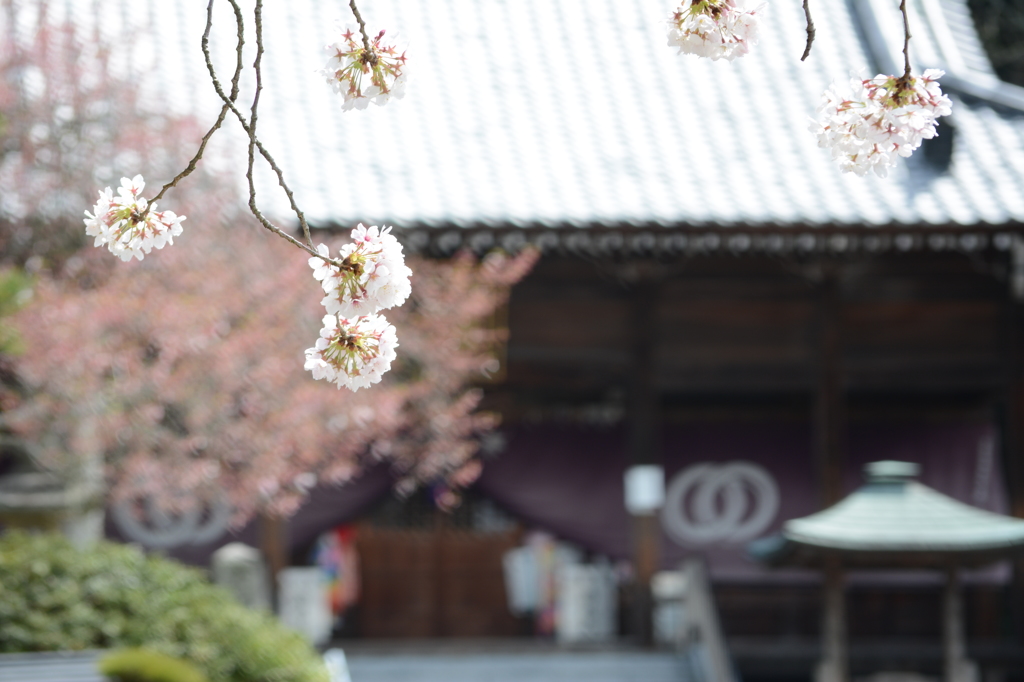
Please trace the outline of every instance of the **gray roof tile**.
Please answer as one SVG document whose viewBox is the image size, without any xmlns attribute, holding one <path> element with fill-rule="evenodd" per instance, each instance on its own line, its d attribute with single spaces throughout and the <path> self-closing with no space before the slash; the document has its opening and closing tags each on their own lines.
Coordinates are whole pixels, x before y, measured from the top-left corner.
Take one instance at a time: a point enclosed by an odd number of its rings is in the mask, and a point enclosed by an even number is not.
<svg viewBox="0 0 1024 682">
<path fill-rule="evenodd" d="M 971 26 L 963 0 L 911 0 L 915 54 L 921 65 L 950 69 L 946 87 L 954 96 L 955 146 L 948 171 L 917 158 L 880 179 L 842 175 L 806 128 L 821 93 L 833 81 L 843 83 L 853 70 L 871 77 L 875 64 L 898 59 L 899 17 L 888 0 L 813 3 L 817 40 L 808 62 L 799 62 L 804 40 L 803 14 L 798 2 L 770 2 L 764 13 L 760 44 L 747 56 L 727 64 L 677 54 L 666 45 L 666 17 L 672 5 L 641 0 L 374 0 L 362 9 L 372 31 L 384 26 L 409 41 L 410 85 L 405 99 L 365 111 L 341 112 L 339 100 L 317 74 L 343 5 L 296 0 L 265 5 L 265 88 L 260 120 L 263 139 L 281 163 L 312 223 L 481 224 L 565 224 L 579 226 L 614 223 L 765 225 L 1005 223 L 1024 219 L 1024 114 L 977 99 L 978 93 L 1024 106 L 1023 90 L 999 84 Z M 166 45 L 143 86 L 156 84 L 173 105 L 213 114 L 217 105 L 197 48 L 204 21 L 203 3 L 146 3 Z M 232 18 L 224 2 L 219 4 L 215 47 L 225 79 L 231 62 Z M 272 214 L 287 220 L 286 203 L 269 171 L 259 171 L 260 200 Z M 874 30 L 864 18 L 876 17 L 891 43 L 868 45 Z M 78 21 L 89 22 L 84 0 L 70 0 Z M 961 83 L 971 96 L 959 97 L 950 84 Z"/>
</svg>

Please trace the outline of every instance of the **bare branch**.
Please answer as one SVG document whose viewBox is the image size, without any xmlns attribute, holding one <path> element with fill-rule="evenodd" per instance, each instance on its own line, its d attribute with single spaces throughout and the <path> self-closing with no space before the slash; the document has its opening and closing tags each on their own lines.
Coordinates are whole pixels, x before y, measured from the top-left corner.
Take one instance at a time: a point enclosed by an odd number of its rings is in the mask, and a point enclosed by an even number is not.
<svg viewBox="0 0 1024 682">
<path fill-rule="evenodd" d="M 278 176 L 278 180 L 281 184 L 290 198 L 292 197 L 291 191 L 285 183 L 284 173 L 260 141 L 256 139 L 245 116 L 239 110 L 238 106 L 234 105 L 234 100 L 227 96 L 217 76 L 217 71 L 213 66 L 213 58 L 210 54 L 210 47 L 208 43 L 203 43 L 203 55 L 206 59 L 206 68 L 218 96 L 227 108 L 239 121 L 246 133 L 254 142 L 259 153 L 263 157 Z M 293 237 L 286 231 L 270 222 L 256 207 L 254 203 L 250 202 L 250 209 L 262 225 L 279 237 L 313 256 L 322 257 L 311 248 Z M 237 22 L 242 26 L 242 10 L 236 0 L 227 0 L 233 9 Z M 238 59 L 242 58 L 241 46 L 240 42 Z M 232 86 L 231 93 L 237 92 Z"/>
<path fill-rule="evenodd" d="M 195 170 L 205 151 L 208 141 L 212 136 L 222 125 L 228 111 L 228 106 L 224 104 L 215 122 L 202 139 L 197 152 L 184 169 L 162 188 L 150 201 L 144 214 L 148 214 L 150 207 L 156 203 L 168 190 L 176 185 Z M 244 42 L 244 33 L 240 15 L 237 18 L 237 41 L 236 50 L 237 56 L 236 65 L 232 80 L 231 101 L 236 100 L 238 93 L 238 83 L 242 67 L 242 49 Z M 213 0 L 209 0 L 207 10 L 207 20 L 202 40 L 204 52 L 208 50 L 209 37 L 212 27 L 212 12 Z"/>
<path fill-rule="evenodd" d="M 803 8 L 806 20 L 806 30 L 807 38 L 805 48 L 800 60 L 804 62 L 810 54 L 816 31 L 809 9 L 809 0 L 803 0 Z"/>
<path fill-rule="evenodd" d="M 366 54 L 371 54 L 370 46 L 365 24 L 358 9 L 354 0 L 350 0 L 349 6 L 353 14 L 357 21 L 362 39 L 364 48 Z"/>
<path fill-rule="evenodd" d="M 255 136 L 254 132 L 245 117 L 239 110 L 232 99 L 226 94 L 216 74 L 208 44 L 204 43 L 203 48 L 205 62 L 216 92 L 224 103 L 235 116 L 252 143 L 272 168 L 277 176 L 279 183 L 285 191 L 304 228 L 308 231 L 303 214 L 296 207 L 292 192 L 285 182 L 282 171 L 276 162 L 260 141 Z M 251 195 L 249 208 L 253 214 L 265 228 L 294 245 L 316 257 L 323 257 L 310 246 L 303 243 L 269 221 L 256 206 L 254 199 Z M 236 0 L 228 0 L 236 12 L 236 21 L 241 22 L 241 10 Z M 251 157 L 247 177 L 252 171 L 252 159 Z M 333 262 L 325 258 L 326 262 Z"/>
<path fill-rule="evenodd" d="M 257 51 L 253 66 L 255 74 L 256 87 L 253 102 L 250 109 L 249 131 L 248 160 L 246 176 L 249 189 L 249 208 L 258 218 L 260 213 L 256 203 L 256 194 L 253 175 L 255 157 L 254 153 L 258 140 L 257 136 L 258 106 L 262 90 L 262 79 L 261 62 L 264 50 L 262 31 L 262 0 L 256 0 L 254 16 Z M 296 214 L 308 245 L 312 249 L 313 245 L 309 229 L 303 213 L 298 207 L 291 191 L 284 182 L 282 174 L 278 170 L 279 182 L 286 192 L 292 209 Z"/>
<path fill-rule="evenodd" d="M 901 0 L 900 8 L 903 18 L 905 31 L 903 52 L 905 59 L 905 71 L 902 79 L 908 83 L 912 74 L 909 52 L 909 45 L 911 37 L 909 26 L 908 13 L 906 5 L 906 0 Z"/>
</svg>

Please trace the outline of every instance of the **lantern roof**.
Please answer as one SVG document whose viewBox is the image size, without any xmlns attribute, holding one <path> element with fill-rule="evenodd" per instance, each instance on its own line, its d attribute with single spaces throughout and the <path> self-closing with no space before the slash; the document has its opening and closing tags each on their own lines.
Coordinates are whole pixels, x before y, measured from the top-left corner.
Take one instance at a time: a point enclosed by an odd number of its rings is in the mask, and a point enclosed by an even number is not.
<svg viewBox="0 0 1024 682">
<path fill-rule="evenodd" d="M 1024 520 L 990 512 L 962 503 L 914 480 L 919 471 L 918 465 L 909 462 L 881 461 L 865 466 L 866 484 L 826 510 L 784 523 L 781 536 L 752 543 L 751 553 L 768 563 L 785 564 L 814 564 L 826 553 L 842 556 L 844 563 L 880 567 L 907 565 L 937 565 L 953 563 L 984 563 L 1024 550 Z"/>
</svg>

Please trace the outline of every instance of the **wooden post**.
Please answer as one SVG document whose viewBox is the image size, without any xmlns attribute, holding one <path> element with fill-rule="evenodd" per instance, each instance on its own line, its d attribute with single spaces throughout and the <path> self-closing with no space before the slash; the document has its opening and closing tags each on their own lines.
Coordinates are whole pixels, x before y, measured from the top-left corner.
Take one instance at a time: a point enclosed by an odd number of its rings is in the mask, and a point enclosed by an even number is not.
<svg viewBox="0 0 1024 682">
<path fill-rule="evenodd" d="M 1011 255 L 1010 269 L 1014 276 L 1003 304 L 1003 359 L 1007 381 L 1003 397 L 1002 426 L 1003 465 L 1010 499 L 1010 513 L 1017 518 L 1024 518 L 1024 346 L 1024 303 L 1021 299 L 1018 282 L 1022 266 L 1020 249 L 1021 241 L 1018 237 Z M 1018 643 L 1024 643 L 1024 559 L 1013 559 L 1013 574 L 1009 607 L 1011 612 L 1014 634 Z"/>
<path fill-rule="evenodd" d="M 823 569 L 822 658 L 815 671 L 814 682 L 848 682 L 849 678 L 844 585 L 845 580 L 843 570 L 838 556 L 830 553 L 825 558 Z"/>
<path fill-rule="evenodd" d="M 834 263 L 826 262 L 823 268 L 823 275 L 817 291 L 818 371 L 814 415 L 814 449 L 819 485 L 820 504 L 823 509 L 836 503 L 842 498 L 842 476 L 845 460 L 845 403 L 842 380 L 841 307 L 837 267 Z"/>
<path fill-rule="evenodd" d="M 660 398 L 656 386 L 655 352 L 657 336 L 656 324 L 657 284 L 649 280 L 640 280 L 634 286 L 632 296 L 633 363 L 628 394 L 628 448 L 629 464 L 661 464 L 660 438 L 661 422 Z M 635 581 L 632 598 L 632 627 L 640 642 L 648 647 L 654 644 L 653 621 L 653 600 L 651 592 L 651 580 L 660 563 L 660 529 L 655 514 L 641 514 L 633 517 L 632 524 Z"/>
<path fill-rule="evenodd" d="M 260 544 L 262 553 L 267 564 L 271 586 L 272 602 L 277 612 L 278 576 L 281 570 L 288 565 L 286 534 L 286 520 L 280 517 L 261 512 L 259 517 L 260 521 Z"/>
</svg>

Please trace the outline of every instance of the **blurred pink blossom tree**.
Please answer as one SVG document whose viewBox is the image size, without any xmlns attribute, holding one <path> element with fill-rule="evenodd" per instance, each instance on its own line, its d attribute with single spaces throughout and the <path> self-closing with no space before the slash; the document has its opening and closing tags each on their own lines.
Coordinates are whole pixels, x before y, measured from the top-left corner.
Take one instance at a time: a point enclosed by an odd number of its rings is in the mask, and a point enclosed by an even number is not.
<svg viewBox="0 0 1024 682">
<path fill-rule="evenodd" d="M 23 263 L 35 255 L 57 267 L 88 242 L 82 226 L 83 209 L 96 203 L 97 188 L 117 182 L 123 168 L 143 168 L 157 177 L 171 177 L 187 162 L 204 130 L 193 116 L 170 113 L 162 103 L 147 97 L 137 80 L 119 73 L 118 60 L 124 58 L 99 31 L 100 24 L 76 24 L 63 15 L 61 4 L 40 0 L 0 0 L 0 188 L 0 261 Z M 192 181 L 181 185 L 180 203 L 193 206 L 201 194 L 205 213 L 215 222 L 226 208 L 238 204 L 234 183 L 201 166 Z M 230 151 L 222 147 L 217 150 L 222 167 L 232 165 Z"/>
<path fill-rule="evenodd" d="M 380 385 L 355 393 L 311 380 L 300 364 L 306 339 L 316 333 L 322 311 L 304 254 L 247 226 L 220 230 L 196 230 L 160 258 L 119 265 L 97 286 L 83 286 L 79 278 L 40 278 L 31 304 L 11 318 L 28 351 L 17 359 L 17 368 L 28 389 L 27 397 L 3 416 L 9 428 L 42 444 L 55 466 L 94 447 L 104 453 L 114 496 L 152 496 L 173 509 L 218 490 L 228 495 L 238 524 L 261 510 L 283 515 L 293 513 L 316 482 L 341 483 L 373 461 L 391 459 L 403 490 L 421 481 L 444 482 L 456 489 L 472 481 L 480 467 L 473 460 L 479 437 L 496 425 L 495 415 L 475 413 L 482 391 L 470 387 L 495 368 L 494 348 L 506 332 L 486 325 L 506 299 L 509 287 L 529 271 L 536 254 L 527 251 L 514 258 L 493 254 L 480 262 L 465 253 L 447 261 L 419 259 L 414 263 L 415 285 L 411 301 L 391 314 L 403 344 L 395 369 Z M 80 427 L 84 419 L 93 425 L 83 436 Z"/>
<path fill-rule="evenodd" d="M 262 511 L 284 516 L 296 510 L 312 485 L 347 481 L 371 462 L 390 460 L 402 491 L 426 480 L 456 489 L 475 479 L 477 442 L 496 422 L 495 415 L 477 413 L 480 380 L 495 369 L 495 349 L 505 332 L 490 323 L 512 285 L 530 269 L 536 255 L 474 257 L 462 254 L 449 260 L 415 259 L 414 292 L 405 306 L 388 313 L 399 332 L 400 355 L 384 382 L 354 394 L 311 379 L 303 367 L 303 351 L 321 324 L 320 287 L 310 275 L 306 255 L 277 239 L 268 240 L 245 210 L 235 183 L 205 162 L 177 190 L 174 204 L 204 220 L 157 257 L 122 265 L 86 244 L 81 211 L 95 201 L 96 187 L 111 183 L 125 166 L 168 178 L 181 168 L 205 131 L 190 118 L 149 107 L 136 84 L 117 76 L 102 36 L 61 20 L 46 1 L 0 0 L 0 218 L 0 265 L 29 267 L 36 275 L 31 303 L 2 321 L 18 333 L 21 354 L 2 358 L 8 391 L 0 391 L 0 428 L 33 440 L 52 467 L 72 466 L 85 456 L 103 455 L 113 497 L 134 498 L 151 495 L 169 509 L 181 509 L 206 495 L 227 495 L 237 524 Z M 219 159 L 230 158 L 230 150 L 219 150 Z"/>
</svg>

